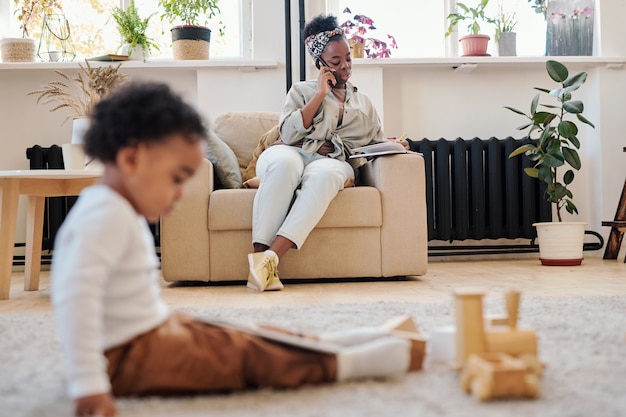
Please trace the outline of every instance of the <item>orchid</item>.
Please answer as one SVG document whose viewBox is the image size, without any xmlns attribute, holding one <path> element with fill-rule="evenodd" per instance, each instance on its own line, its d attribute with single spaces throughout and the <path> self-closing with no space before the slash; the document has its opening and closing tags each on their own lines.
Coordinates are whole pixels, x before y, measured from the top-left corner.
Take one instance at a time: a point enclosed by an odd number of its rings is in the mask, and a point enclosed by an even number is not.
<svg viewBox="0 0 626 417">
<path fill-rule="evenodd" d="M 389 58 L 391 54 L 390 49 L 397 49 L 398 47 L 394 36 L 387 34 L 388 42 L 375 38 L 366 36 L 369 30 L 376 30 L 373 19 L 361 14 L 355 14 L 352 18 L 347 20 L 340 25 L 349 41 L 363 45 L 366 54 L 368 58 Z M 347 6 L 343 11 L 344 14 L 353 14 Z"/>
</svg>

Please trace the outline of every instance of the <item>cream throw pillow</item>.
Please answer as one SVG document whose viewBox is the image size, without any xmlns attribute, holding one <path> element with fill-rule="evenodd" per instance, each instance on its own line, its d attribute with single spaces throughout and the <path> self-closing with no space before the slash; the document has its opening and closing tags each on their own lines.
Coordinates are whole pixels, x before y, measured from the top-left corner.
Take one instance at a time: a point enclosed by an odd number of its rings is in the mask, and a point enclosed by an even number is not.
<svg viewBox="0 0 626 417">
<path fill-rule="evenodd" d="M 230 147 L 212 131 L 209 131 L 207 153 L 206 157 L 214 166 L 216 175 L 222 185 L 226 188 L 242 188 L 242 177 L 237 157 Z"/>
</svg>

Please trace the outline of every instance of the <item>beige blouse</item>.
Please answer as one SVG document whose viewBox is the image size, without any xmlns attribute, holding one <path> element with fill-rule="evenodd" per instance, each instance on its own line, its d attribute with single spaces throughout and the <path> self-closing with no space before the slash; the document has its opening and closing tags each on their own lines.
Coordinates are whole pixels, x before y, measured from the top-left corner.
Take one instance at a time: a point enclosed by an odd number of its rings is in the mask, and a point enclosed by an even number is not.
<svg viewBox="0 0 626 417">
<path fill-rule="evenodd" d="M 302 141 L 302 148 L 309 153 L 315 153 L 327 139 L 333 143 L 335 150 L 327 156 L 345 161 L 345 155 L 350 149 L 374 143 L 383 141 L 384 137 L 377 112 L 369 98 L 350 83 L 346 83 L 345 96 L 343 103 L 335 97 L 332 91 L 327 95 L 314 116 L 312 125 L 308 129 L 303 126 L 301 108 L 317 93 L 317 80 L 300 82 L 293 85 L 288 93 L 279 122 L 280 135 L 283 142 L 287 144 L 295 144 Z M 343 111 L 339 108 L 343 105 Z M 340 110 L 342 115 L 340 119 Z"/>
</svg>

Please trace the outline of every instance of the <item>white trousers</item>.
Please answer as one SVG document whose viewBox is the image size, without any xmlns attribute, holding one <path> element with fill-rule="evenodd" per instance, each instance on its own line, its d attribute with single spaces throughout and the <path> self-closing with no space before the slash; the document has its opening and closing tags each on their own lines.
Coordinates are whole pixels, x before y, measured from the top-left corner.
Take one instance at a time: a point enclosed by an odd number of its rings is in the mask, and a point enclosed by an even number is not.
<svg viewBox="0 0 626 417">
<path fill-rule="evenodd" d="M 263 151 L 258 159 L 256 167 L 256 175 L 260 177 L 260 184 L 254 199 L 252 233 L 253 242 L 271 246 L 278 234 L 294 242 L 296 250 L 300 248 L 309 234 L 320 220 L 332 200 L 343 187 L 348 178 L 354 178 L 353 168 L 346 162 L 316 154 L 309 155 L 300 148 L 286 145 L 274 145 Z M 301 190 L 295 195 L 298 186 Z"/>
</svg>

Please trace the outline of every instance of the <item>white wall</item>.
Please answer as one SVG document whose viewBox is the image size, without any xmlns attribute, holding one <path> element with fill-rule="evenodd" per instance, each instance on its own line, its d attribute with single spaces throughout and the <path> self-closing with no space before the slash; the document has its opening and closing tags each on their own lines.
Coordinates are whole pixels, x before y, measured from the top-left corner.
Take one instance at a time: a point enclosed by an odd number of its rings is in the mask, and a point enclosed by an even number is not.
<svg viewBox="0 0 626 417">
<path fill-rule="evenodd" d="M 353 82 L 376 102 L 388 136 L 397 136 L 406 130 L 411 138 L 456 138 L 521 136 L 514 128 L 524 122 L 520 117 L 504 109 L 505 104 L 526 110 L 534 93 L 533 86 L 549 86 L 550 82 L 542 65 L 527 65 L 500 67 L 479 66 L 471 73 L 459 74 L 449 68 L 419 67 L 385 67 L 356 65 L 354 71 Z M 135 79 L 163 80 L 169 83 L 210 118 L 221 112 L 250 110 L 279 111 L 285 94 L 284 2 L 277 0 L 255 1 L 254 16 L 254 59 L 278 62 L 278 68 L 248 72 L 235 69 L 131 69 L 126 71 Z M 587 104 L 586 116 L 597 125 L 581 134 L 583 167 L 574 186 L 574 197 L 581 213 L 578 218 L 589 223 L 588 228 L 608 236 L 608 229 L 600 226 L 601 221 L 613 218 L 626 173 L 626 153 L 622 152 L 626 139 L 621 133 L 626 105 L 626 70 L 568 64 L 571 71 L 587 70 L 590 77 L 578 96 Z M 55 77 L 51 69 L 13 70 L 0 69 L 0 121 L 1 135 L 0 169 L 28 169 L 25 149 L 36 144 L 47 146 L 69 141 L 70 123 L 61 126 L 64 116 L 62 112 L 49 113 L 48 107 L 35 104 L 35 98 L 25 94 Z M 599 0 L 599 11 L 602 23 L 599 28 L 604 56 L 626 56 L 626 29 L 620 17 L 626 15 L 626 0 Z M 292 2 L 293 81 L 298 81 L 298 29 L 297 0 Z M 324 10 L 324 0 L 307 1 L 307 19 Z M 23 242 L 23 214 L 21 214 L 17 240 Z"/>
</svg>

